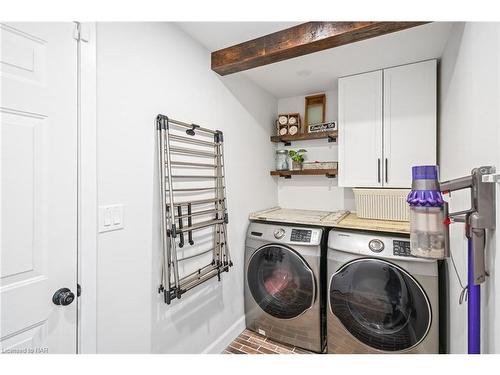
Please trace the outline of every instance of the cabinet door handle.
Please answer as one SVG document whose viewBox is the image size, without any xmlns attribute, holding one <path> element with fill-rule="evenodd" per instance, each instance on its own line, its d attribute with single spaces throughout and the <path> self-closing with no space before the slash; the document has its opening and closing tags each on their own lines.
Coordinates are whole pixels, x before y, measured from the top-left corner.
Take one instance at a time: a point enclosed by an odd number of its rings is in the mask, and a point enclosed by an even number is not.
<svg viewBox="0 0 500 375">
<path fill-rule="evenodd" d="M 381 181 L 381 171 L 380 166 L 381 168 L 381 161 L 379 157 L 377 162 L 378 164 L 378 183 L 382 182 Z"/>
<path fill-rule="evenodd" d="M 388 183 L 388 158 L 385 158 L 385 182 Z"/>
</svg>

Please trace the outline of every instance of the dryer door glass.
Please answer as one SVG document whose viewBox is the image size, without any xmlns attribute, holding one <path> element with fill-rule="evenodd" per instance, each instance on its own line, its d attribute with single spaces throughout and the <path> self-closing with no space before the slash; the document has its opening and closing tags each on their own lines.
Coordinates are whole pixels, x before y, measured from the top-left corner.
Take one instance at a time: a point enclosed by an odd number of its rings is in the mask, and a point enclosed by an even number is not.
<svg viewBox="0 0 500 375">
<path fill-rule="evenodd" d="M 290 319 L 299 316 L 313 305 L 315 294 L 315 281 L 313 272 L 299 254 L 287 247 L 276 245 L 267 245 L 258 249 L 251 258 L 248 265 L 247 278 L 249 288 L 254 299 L 265 312 L 277 318 Z"/>
<path fill-rule="evenodd" d="M 346 264 L 331 278 L 329 288 L 329 302 L 331 311 L 351 334 L 363 343 L 378 350 L 395 352 L 409 349 L 421 342 L 426 336 L 431 324 L 431 309 L 429 301 L 424 291 L 415 279 L 401 268 L 389 262 L 377 259 L 360 259 Z"/>
</svg>

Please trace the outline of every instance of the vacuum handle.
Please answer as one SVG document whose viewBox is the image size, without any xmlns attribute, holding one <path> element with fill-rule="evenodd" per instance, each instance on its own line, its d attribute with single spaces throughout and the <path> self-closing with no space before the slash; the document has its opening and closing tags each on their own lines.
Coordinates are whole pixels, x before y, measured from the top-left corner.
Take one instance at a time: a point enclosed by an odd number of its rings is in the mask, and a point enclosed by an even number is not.
<svg viewBox="0 0 500 375">
<path fill-rule="evenodd" d="M 486 275 L 485 266 L 485 256 L 486 233 L 485 229 L 475 228 L 471 228 L 472 250 L 473 274 L 474 284 L 477 285 L 483 283 L 485 280 Z"/>
</svg>

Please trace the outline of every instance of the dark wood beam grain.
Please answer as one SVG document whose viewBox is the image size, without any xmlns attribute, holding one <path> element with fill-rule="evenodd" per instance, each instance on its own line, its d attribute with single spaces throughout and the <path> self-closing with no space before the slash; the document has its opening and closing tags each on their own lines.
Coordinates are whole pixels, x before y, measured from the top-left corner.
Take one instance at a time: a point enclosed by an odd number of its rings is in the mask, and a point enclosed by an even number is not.
<svg viewBox="0 0 500 375">
<path fill-rule="evenodd" d="M 308 22 L 236 45 L 212 52 L 211 57 L 211 68 L 220 75 L 226 75 L 304 55 L 379 36 L 421 25 L 428 22 Z"/>
</svg>

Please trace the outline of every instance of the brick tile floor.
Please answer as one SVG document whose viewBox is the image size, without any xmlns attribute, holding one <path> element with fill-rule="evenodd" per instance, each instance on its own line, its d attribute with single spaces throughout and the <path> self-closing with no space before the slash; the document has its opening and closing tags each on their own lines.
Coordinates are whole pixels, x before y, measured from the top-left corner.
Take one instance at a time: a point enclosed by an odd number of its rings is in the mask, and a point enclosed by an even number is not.
<svg viewBox="0 0 500 375">
<path fill-rule="evenodd" d="M 245 330 L 224 350 L 223 354 L 315 354 L 311 352 L 297 347 L 273 341 L 264 336 L 258 334 L 249 330 Z"/>
</svg>

